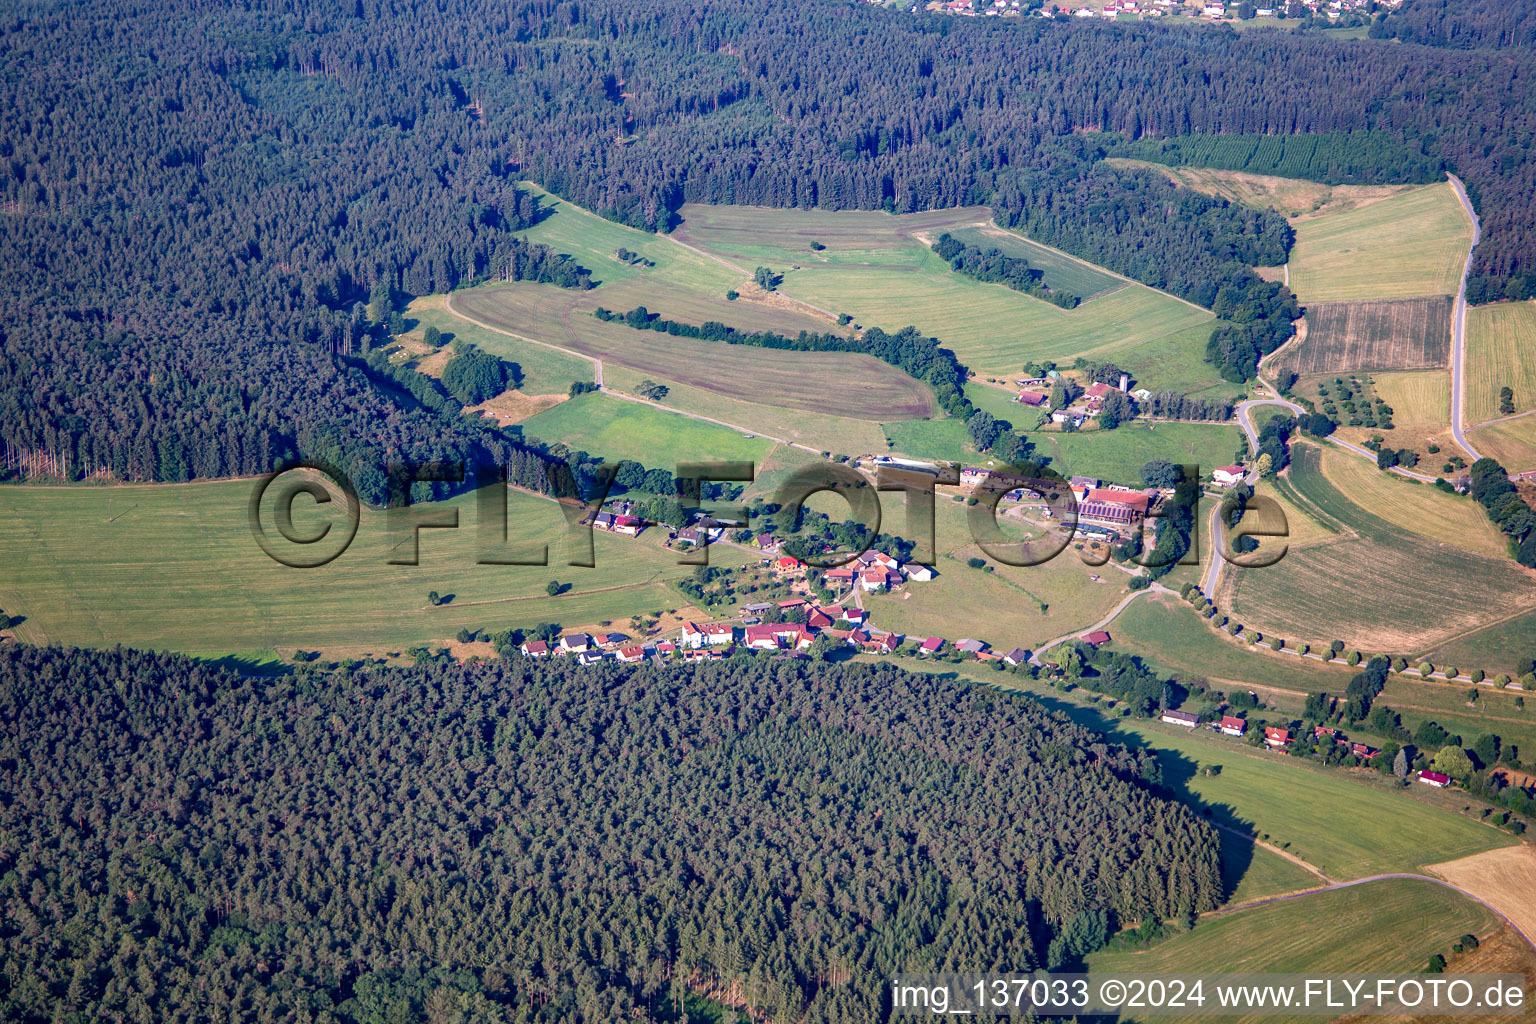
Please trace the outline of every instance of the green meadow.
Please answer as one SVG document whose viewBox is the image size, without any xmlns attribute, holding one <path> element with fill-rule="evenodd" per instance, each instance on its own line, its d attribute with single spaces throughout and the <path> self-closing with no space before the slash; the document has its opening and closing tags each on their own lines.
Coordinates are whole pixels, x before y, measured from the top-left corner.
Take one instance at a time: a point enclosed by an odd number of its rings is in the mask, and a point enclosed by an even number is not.
<svg viewBox="0 0 1536 1024">
<path fill-rule="evenodd" d="M 278 564 L 260 551 L 249 524 L 248 505 L 254 480 L 182 485 L 0 489 L 0 554 L 8 568 L 0 585 L 0 607 L 23 618 L 17 633 L 28 642 L 88 645 L 122 644 L 198 652 L 245 652 L 267 648 L 404 645 L 453 637 L 461 628 L 494 630 L 552 620 L 570 628 L 625 621 L 633 614 L 675 609 L 687 601 L 668 583 L 694 571 L 661 546 L 664 530 L 632 539 L 596 533 L 593 568 L 566 564 L 585 550 L 567 545 L 562 515 L 554 502 L 507 491 L 509 536 L 548 548 L 549 565 L 481 565 L 475 497 L 469 495 L 423 510 L 458 514 L 458 528 L 421 530 L 418 565 L 389 565 L 410 550 L 392 535 L 386 513 L 364 508 L 352 546 L 327 566 L 303 570 Z M 321 507 L 302 497 L 295 502 L 294 529 L 304 534 L 331 522 L 340 535 L 339 503 Z M 742 563 L 749 553 L 721 547 L 711 555 L 716 564 Z M 570 587 L 552 599 L 546 589 L 552 579 Z M 430 590 L 449 600 L 435 607 L 427 601 Z M 275 530 L 267 510 L 267 532 Z"/>
</svg>

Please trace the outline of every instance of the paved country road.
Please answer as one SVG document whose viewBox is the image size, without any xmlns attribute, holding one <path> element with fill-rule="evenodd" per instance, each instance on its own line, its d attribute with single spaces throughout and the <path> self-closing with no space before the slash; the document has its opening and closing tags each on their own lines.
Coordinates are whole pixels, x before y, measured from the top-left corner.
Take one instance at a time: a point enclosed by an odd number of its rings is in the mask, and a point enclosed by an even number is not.
<svg viewBox="0 0 1536 1024">
<path fill-rule="evenodd" d="M 1463 412 L 1465 397 L 1466 329 L 1467 305 L 1466 296 L 1467 280 L 1472 268 L 1472 253 L 1480 239 L 1480 222 L 1467 196 L 1462 183 L 1455 175 L 1448 175 L 1450 184 L 1473 228 L 1473 236 L 1466 263 L 1463 269 L 1453 315 L 1451 424 L 1454 440 L 1475 460 L 1481 455 L 1467 440 L 1464 433 Z"/>
</svg>

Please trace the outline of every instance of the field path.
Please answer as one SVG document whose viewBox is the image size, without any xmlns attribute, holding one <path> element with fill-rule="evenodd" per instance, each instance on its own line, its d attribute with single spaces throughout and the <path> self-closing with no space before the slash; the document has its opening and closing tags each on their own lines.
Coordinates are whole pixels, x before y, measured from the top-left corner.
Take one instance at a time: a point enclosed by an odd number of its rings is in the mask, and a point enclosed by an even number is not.
<svg viewBox="0 0 1536 1024">
<path fill-rule="evenodd" d="M 1332 880 L 1325 875 L 1319 868 L 1286 850 L 1229 826 L 1213 823 L 1214 827 L 1276 855 L 1316 876 L 1326 885 L 1332 884 Z M 1297 891 L 1294 896 L 1319 890 L 1317 888 Z"/>
<path fill-rule="evenodd" d="M 1165 594 L 1177 594 L 1161 584 L 1154 583 L 1148 587 L 1141 590 L 1132 591 L 1118 602 L 1104 618 L 1089 626 L 1071 632 L 1050 640 L 1033 651 L 1029 660 L 1030 664 L 1040 665 L 1040 655 L 1049 649 L 1088 633 L 1104 629 L 1108 625 L 1136 599 L 1144 594 L 1160 593 Z"/>
<path fill-rule="evenodd" d="M 1461 277 L 1453 314 L 1451 424 L 1454 439 L 1475 461 L 1481 457 L 1478 452 L 1467 440 L 1464 432 L 1463 409 L 1465 398 L 1465 366 L 1466 358 L 1467 280 L 1472 268 L 1472 253 L 1480 239 L 1480 221 L 1467 196 L 1462 183 L 1456 176 L 1448 174 L 1450 184 L 1472 226 L 1472 240 Z"/>
</svg>

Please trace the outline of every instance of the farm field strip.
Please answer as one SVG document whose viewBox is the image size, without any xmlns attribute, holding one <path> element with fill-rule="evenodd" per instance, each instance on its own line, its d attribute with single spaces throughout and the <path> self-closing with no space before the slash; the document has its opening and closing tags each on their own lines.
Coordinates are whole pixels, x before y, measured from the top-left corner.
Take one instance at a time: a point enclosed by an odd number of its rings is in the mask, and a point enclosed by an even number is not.
<svg viewBox="0 0 1536 1024">
<path fill-rule="evenodd" d="M 1126 286 L 1127 280 L 1034 241 L 1016 232 L 992 225 L 978 228 L 968 227 L 949 232 L 962 242 L 984 248 L 997 248 L 1008 255 L 1027 259 L 1033 268 L 1042 271 L 1042 281 L 1048 287 L 1073 294 L 1085 302 Z"/>
<path fill-rule="evenodd" d="M 1507 415 L 1499 410 L 1499 388 L 1507 386 L 1513 389 L 1516 413 L 1536 409 L 1536 300 L 1475 307 L 1467 311 L 1466 415 L 1468 424 L 1477 424 Z"/>
<path fill-rule="evenodd" d="M 871 356 L 857 353 L 800 352 L 735 345 L 680 337 L 598 321 L 590 312 L 606 301 L 620 300 L 612 309 L 628 309 L 649 297 L 651 310 L 694 323 L 720 318 L 720 310 L 699 307 L 702 300 L 675 293 L 648 291 L 636 283 L 629 294 L 593 290 L 573 300 L 548 285 L 516 284 L 470 290 L 453 295 L 453 308 L 467 316 L 499 328 L 545 340 L 590 357 L 622 365 L 664 383 L 675 382 L 750 403 L 772 394 L 777 405 L 822 414 L 833 412 L 857 419 L 923 418 L 933 413 L 932 395 L 927 386 Z M 789 331 L 824 329 L 826 325 L 803 316 L 747 303 L 730 304 L 720 300 L 738 324 L 751 317 L 750 328 Z"/>
<path fill-rule="evenodd" d="M 774 447 L 773 442 L 762 438 L 745 438 L 739 431 L 597 392 L 581 395 L 523 421 L 524 436 L 566 444 L 571 450 L 584 450 L 611 460 L 632 459 L 652 468 L 672 469 L 680 462 L 707 460 L 760 462 Z"/>
<path fill-rule="evenodd" d="M 1306 309 L 1306 338 L 1290 347 L 1275 360 L 1275 365 L 1303 375 L 1356 371 L 1443 368 L 1448 362 L 1451 338 L 1451 302 L 1447 296 L 1405 300 L 1311 303 Z"/>
<path fill-rule="evenodd" d="M 1507 549 L 1506 539 L 1489 520 L 1481 507 L 1468 498 L 1447 494 L 1434 488 L 1411 482 L 1393 474 L 1383 473 L 1368 462 L 1331 446 L 1322 454 L 1322 473 L 1331 485 L 1352 501 L 1392 524 L 1413 534 L 1493 558 L 1503 558 Z"/>
<path fill-rule="evenodd" d="M 1471 242 L 1472 230 L 1448 181 L 1427 186 L 1350 211 L 1298 223 L 1290 263 L 1291 288 L 1303 302 L 1383 299 L 1455 294 Z"/>
</svg>

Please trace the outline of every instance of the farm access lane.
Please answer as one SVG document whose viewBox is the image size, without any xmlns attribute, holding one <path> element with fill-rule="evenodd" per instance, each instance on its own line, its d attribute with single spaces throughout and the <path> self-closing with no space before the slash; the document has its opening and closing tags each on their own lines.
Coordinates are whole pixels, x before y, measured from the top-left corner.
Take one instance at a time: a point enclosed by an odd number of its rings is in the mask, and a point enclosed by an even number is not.
<svg viewBox="0 0 1536 1024">
<path fill-rule="evenodd" d="M 1472 226 L 1472 241 L 1461 276 L 1453 314 L 1451 424 L 1454 440 L 1476 461 L 1481 455 L 1467 440 L 1464 433 L 1463 408 L 1465 397 L 1465 366 L 1466 358 L 1467 280 L 1472 268 L 1472 254 L 1480 240 L 1480 221 L 1469 200 L 1462 183 L 1455 175 L 1448 174 L 1450 184 Z"/>
</svg>

